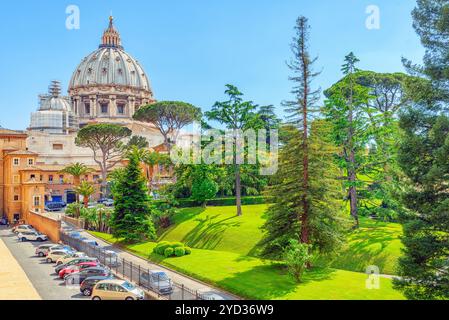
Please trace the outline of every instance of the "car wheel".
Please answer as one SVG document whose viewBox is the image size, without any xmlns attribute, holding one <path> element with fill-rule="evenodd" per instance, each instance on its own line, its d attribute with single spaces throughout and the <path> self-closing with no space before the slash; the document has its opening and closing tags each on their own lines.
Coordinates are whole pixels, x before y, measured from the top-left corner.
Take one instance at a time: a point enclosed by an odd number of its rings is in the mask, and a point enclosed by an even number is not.
<svg viewBox="0 0 449 320">
<path fill-rule="evenodd" d="M 101 300 L 101 298 L 97 296 L 96 296 L 91 299 L 93 300 Z"/>
<path fill-rule="evenodd" d="M 47 263 L 52 263 L 52 262 L 51 258 L 48 258 L 46 259 Z"/>
<path fill-rule="evenodd" d="M 128 297 L 124 300 L 134 300 L 134 298 L 130 297 Z"/>
<path fill-rule="evenodd" d="M 83 291 L 83 295 L 86 296 L 90 296 L 92 293 L 90 289 L 84 289 Z"/>
<path fill-rule="evenodd" d="M 44 256 L 43 252 L 39 252 L 38 255 L 40 257 L 44 257 Z"/>
<path fill-rule="evenodd" d="M 25 242 L 26 240 L 25 236 L 24 238 L 23 236 L 21 239 L 22 242 Z"/>
<path fill-rule="evenodd" d="M 41 238 L 36 239 L 39 241 L 37 242 L 41 242 L 45 241 Z"/>
</svg>

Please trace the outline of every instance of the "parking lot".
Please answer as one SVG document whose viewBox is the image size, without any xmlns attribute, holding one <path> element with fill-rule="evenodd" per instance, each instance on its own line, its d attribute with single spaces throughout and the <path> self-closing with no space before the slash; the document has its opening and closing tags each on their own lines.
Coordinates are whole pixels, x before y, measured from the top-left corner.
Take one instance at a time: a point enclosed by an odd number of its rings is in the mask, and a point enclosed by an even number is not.
<svg viewBox="0 0 449 320">
<path fill-rule="evenodd" d="M 35 254 L 35 250 L 38 246 L 50 242 L 22 242 L 18 240 L 17 236 L 5 227 L 0 227 L 0 236 L 6 246 L 22 268 L 37 291 L 43 300 L 82 300 L 90 299 L 90 297 L 84 297 L 80 292 L 78 288 L 66 287 L 64 283 L 54 271 L 54 264 L 47 263 L 44 258 L 37 257 Z"/>
</svg>

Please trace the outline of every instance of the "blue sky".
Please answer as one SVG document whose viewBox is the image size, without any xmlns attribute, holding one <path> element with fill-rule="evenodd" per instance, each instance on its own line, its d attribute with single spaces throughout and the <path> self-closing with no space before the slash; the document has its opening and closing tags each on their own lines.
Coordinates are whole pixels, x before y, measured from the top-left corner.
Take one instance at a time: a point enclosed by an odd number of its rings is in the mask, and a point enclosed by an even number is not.
<svg viewBox="0 0 449 320">
<path fill-rule="evenodd" d="M 37 94 L 46 92 L 51 79 L 61 80 L 65 92 L 72 73 L 81 59 L 98 47 L 103 30 L 107 27 L 108 17 L 112 10 L 125 49 L 143 65 L 151 81 L 157 100 L 180 100 L 190 102 L 207 111 L 215 101 L 223 99 L 224 84 L 229 83 L 236 84 L 248 99 L 260 104 L 274 104 L 281 114 L 280 101 L 290 98 L 291 84 L 288 80 L 289 71 L 285 63 L 291 55 L 289 47 L 296 18 L 300 15 L 307 16 L 312 27 L 310 47 L 313 54 L 319 57 L 315 67 L 322 72 L 314 85 L 325 89 L 341 77 L 340 67 L 346 54 L 353 50 L 361 61 L 358 67 L 381 72 L 403 71 L 401 60 L 402 55 L 419 63 L 424 52 L 413 29 L 410 12 L 415 5 L 415 0 L 286 0 L 278 1 L 258 0 L 244 1 L 180 0 L 162 1 L 148 0 L 106 1 L 102 0 L 42 1 L 3 1 L 0 7 L 0 68 L 0 126 L 16 129 L 25 129 L 29 123 L 29 114 L 37 108 Z M 364 11 L 368 5 L 377 5 L 380 10 L 380 30 L 369 30 L 364 26 L 367 15 Z M 80 8 L 80 30 L 66 30 L 66 7 L 73 4 Z"/>
</svg>

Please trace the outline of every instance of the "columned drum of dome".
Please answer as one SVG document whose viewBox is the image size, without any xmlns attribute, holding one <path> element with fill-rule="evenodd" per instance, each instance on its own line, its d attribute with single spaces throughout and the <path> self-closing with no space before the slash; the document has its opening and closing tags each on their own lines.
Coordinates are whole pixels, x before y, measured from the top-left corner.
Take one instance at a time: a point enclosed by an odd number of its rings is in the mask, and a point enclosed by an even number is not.
<svg viewBox="0 0 449 320">
<path fill-rule="evenodd" d="M 73 74 L 69 86 L 69 93 L 74 111 L 78 115 L 81 126 L 91 122 L 129 123 L 136 109 L 140 106 L 154 101 L 153 94 L 149 80 L 140 64 L 123 49 L 119 32 L 114 27 L 113 18 L 110 17 L 109 26 L 104 32 L 99 48 L 83 59 Z"/>
</svg>

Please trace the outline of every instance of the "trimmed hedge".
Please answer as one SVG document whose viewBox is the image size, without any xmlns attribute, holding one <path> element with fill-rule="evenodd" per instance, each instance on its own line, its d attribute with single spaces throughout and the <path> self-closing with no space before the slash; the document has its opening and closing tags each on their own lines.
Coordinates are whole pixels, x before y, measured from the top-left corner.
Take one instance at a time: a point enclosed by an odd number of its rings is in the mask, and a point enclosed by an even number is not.
<svg viewBox="0 0 449 320">
<path fill-rule="evenodd" d="M 161 241 L 163 242 L 159 242 L 153 250 L 154 253 L 164 256 L 168 258 L 173 256 L 180 257 L 191 253 L 191 249 L 180 242 L 173 242 L 173 243 L 166 241 Z"/>
<path fill-rule="evenodd" d="M 180 257 L 184 256 L 185 255 L 185 251 L 184 247 L 176 247 L 174 251 L 175 256 Z"/>
<path fill-rule="evenodd" d="M 164 256 L 168 258 L 169 257 L 173 255 L 174 251 L 174 249 L 170 247 L 169 247 L 165 249 L 164 252 Z"/>
<path fill-rule="evenodd" d="M 259 204 L 272 203 L 272 198 L 261 196 L 247 196 L 242 198 L 242 205 L 254 205 Z M 207 200 L 206 205 L 211 206 L 232 206 L 236 205 L 236 197 L 230 197 L 228 198 L 219 198 Z M 178 199 L 179 207 L 183 208 L 194 207 L 198 207 L 203 204 L 199 202 L 191 199 Z"/>
</svg>

